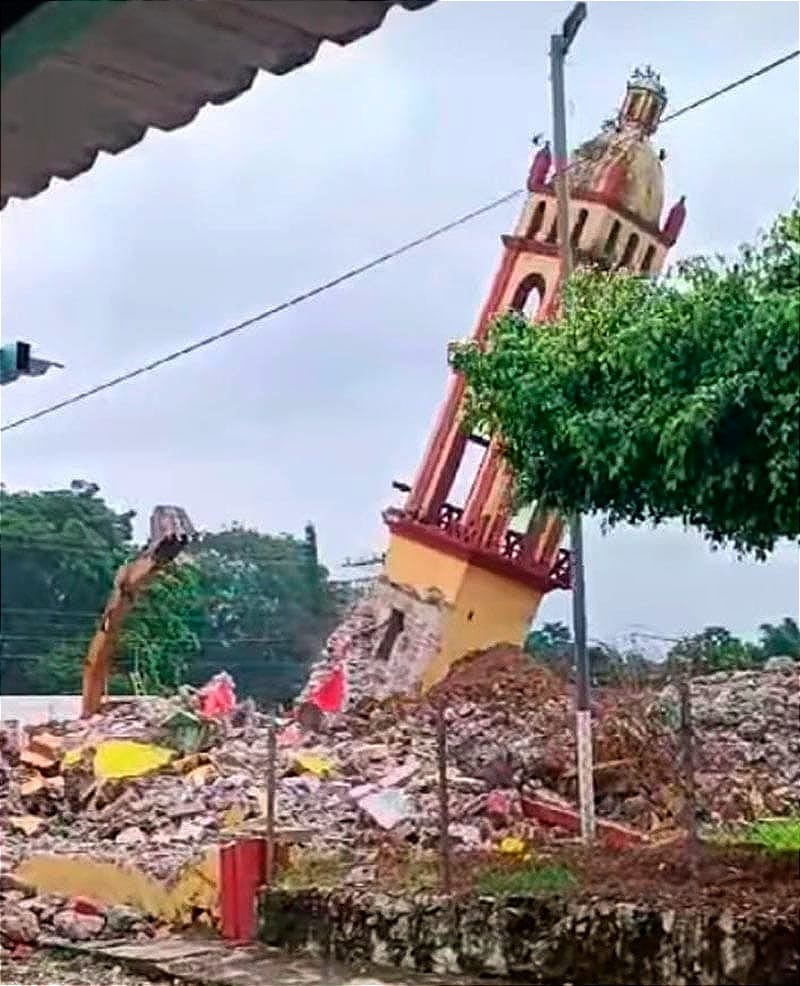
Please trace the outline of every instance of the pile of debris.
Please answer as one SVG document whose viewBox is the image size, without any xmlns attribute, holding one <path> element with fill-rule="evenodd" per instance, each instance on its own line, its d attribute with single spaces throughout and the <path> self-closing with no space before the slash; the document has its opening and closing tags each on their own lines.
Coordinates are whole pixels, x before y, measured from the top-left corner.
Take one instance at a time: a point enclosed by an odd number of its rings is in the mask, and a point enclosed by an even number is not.
<svg viewBox="0 0 800 986">
<path fill-rule="evenodd" d="M 49 894 L 37 895 L 29 887 L 16 885 L 6 876 L 2 891 L 2 921 L 0 931 L 3 947 L 14 959 L 24 959 L 44 939 L 55 937 L 80 942 L 102 938 L 113 939 L 125 938 L 143 940 L 159 936 L 163 931 L 155 922 L 135 908 L 123 905 L 105 907 L 92 900 L 80 897 L 67 898 Z"/>
<path fill-rule="evenodd" d="M 451 839 L 457 851 L 470 852 L 573 838 L 575 789 L 572 698 L 566 683 L 516 650 L 501 647 L 462 663 L 423 702 L 397 698 L 362 698 L 341 711 L 278 723 L 277 823 L 309 830 L 309 853 L 334 853 L 347 860 L 350 882 L 369 882 L 380 853 L 390 847 L 435 848 L 440 835 L 436 727 L 439 714 L 447 723 Z M 229 682 L 208 691 L 183 693 L 172 700 L 117 702 L 101 716 L 33 730 L 22 750 L 7 739 L 3 751 L 0 791 L 4 836 L 2 867 L 5 875 L 32 855 L 48 853 L 136 866 L 149 877 L 171 886 L 192 859 L 249 827 L 264 831 L 271 719 L 248 702 L 236 703 Z M 798 734 L 798 674 L 796 670 L 744 673 L 697 679 L 692 683 L 701 808 L 713 820 L 781 813 L 800 807 L 800 738 Z M 613 830 L 659 841 L 676 832 L 683 804 L 675 732 L 676 698 L 672 693 L 616 690 L 601 692 L 593 709 L 598 814 Z M 39 922 L 68 927 L 64 902 L 11 897 L 6 889 L 2 906 L 19 917 L 14 927 L 32 927 L 31 913 Z M 93 925 L 100 934 L 117 921 L 105 911 Z"/>
</svg>

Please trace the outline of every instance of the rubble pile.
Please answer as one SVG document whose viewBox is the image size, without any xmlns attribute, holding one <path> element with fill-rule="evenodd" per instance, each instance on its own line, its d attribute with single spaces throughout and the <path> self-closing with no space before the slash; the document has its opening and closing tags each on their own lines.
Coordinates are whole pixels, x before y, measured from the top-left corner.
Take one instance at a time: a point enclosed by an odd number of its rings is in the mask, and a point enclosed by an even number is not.
<svg viewBox="0 0 800 986">
<path fill-rule="evenodd" d="M 336 853 L 347 861 L 350 882 L 370 882 L 380 853 L 393 847 L 435 848 L 439 836 L 436 717 L 443 714 L 447 728 L 451 837 L 457 851 L 485 850 L 569 838 L 574 833 L 530 810 L 532 802 L 572 809 L 575 793 L 572 690 L 559 678 L 515 649 L 500 648 L 464 661 L 422 701 L 392 697 L 352 699 L 344 711 L 318 715 L 310 726 L 301 716 L 278 724 L 277 825 L 308 830 L 307 853 Z M 188 690 L 171 700 L 136 700 L 115 703 L 102 716 L 33 730 L 23 750 L 6 736 L 0 773 L 4 887 L 18 862 L 38 853 L 82 855 L 111 862 L 134 862 L 145 873 L 169 884 L 190 859 L 249 827 L 263 833 L 271 719 L 248 702 L 215 704 Z M 798 737 L 798 670 L 738 673 L 697 679 L 692 684 L 701 806 L 709 819 L 746 818 L 800 807 L 800 741 Z M 675 731 L 675 695 L 615 689 L 600 693 L 594 708 L 597 806 L 601 819 L 620 822 L 656 840 L 677 829 L 682 804 Z M 40 898 L 19 898 L 3 890 L 3 913 L 12 913 L 21 944 L 36 921 L 55 927 L 55 916 L 75 906 Z M 93 924 L 99 935 L 110 925 L 105 911 Z"/>
<path fill-rule="evenodd" d="M 6 880 L 2 890 L 2 921 L 0 931 L 3 947 L 14 958 L 26 958 L 30 952 L 42 939 L 57 937 L 76 942 L 82 942 L 97 939 L 117 939 L 123 937 L 141 940 L 158 936 L 161 930 L 153 921 L 134 908 L 122 905 L 105 907 L 87 899 L 79 898 L 68 899 L 54 895 L 36 895 L 30 888 L 13 886 L 13 882 Z"/>
<path fill-rule="evenodd" d="M 699 740 L 697 752 L 697 780 L 701 801 L 714 821 L 727 821 L 796 812 L 800 803 L 800 681 L 797 664 L 787 658 L 772 659 L 774 670 L 723 672 L 696 679 L 692 681 L 692 717 Z"/>
</svg>

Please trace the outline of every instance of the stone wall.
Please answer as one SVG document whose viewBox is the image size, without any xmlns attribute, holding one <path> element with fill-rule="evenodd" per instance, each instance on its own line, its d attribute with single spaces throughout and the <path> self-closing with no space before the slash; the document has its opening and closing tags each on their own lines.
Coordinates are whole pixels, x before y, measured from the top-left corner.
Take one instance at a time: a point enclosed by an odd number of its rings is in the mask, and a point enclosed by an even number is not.
<svg viewBox="0 0 800 986">
<path fill-rule="evenodd" d="M 266 943 L 348 962 L 367 962 L 434 974 L 470 974 L 476 977 L 500 977 L 530 984 L 609 984 L 650 984 L 654 986 L 717 986 L 723 984 L 758 984 L 762 986 L 794 986 L 798 981 L 798 928 L 777 914 L 767 919 L 741 918 L 725 911 L 691 910 L 677 911 L 651 906 L 594 900 L 586 902 L 531 898 L 409 899 L 384 895 L 326 894 L 315 891 L 269 893 L 261 902 L 260 937 Z"/>
</svg>

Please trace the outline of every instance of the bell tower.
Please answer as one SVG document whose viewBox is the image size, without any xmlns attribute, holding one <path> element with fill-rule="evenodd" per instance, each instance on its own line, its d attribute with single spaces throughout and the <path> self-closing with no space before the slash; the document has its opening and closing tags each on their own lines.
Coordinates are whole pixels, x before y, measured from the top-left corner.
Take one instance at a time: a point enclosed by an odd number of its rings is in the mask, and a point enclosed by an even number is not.
<svg viewBox="0 0 800 986">
<path fill-rule="evenodd" d="M 531 505 L 524 518 L 512 516 L 513 479 L 495 437 L 467 434 L 462 427 L 465 381 L 453 374 L 404 507 L 383 513 L 391 534 L 384 572 L 390 582 L 422 593 L 437 589 L 449 606 L 437 653 L 423 674 L 423 689 L 441 679 L 452 664 L 467 653 L 499 643 L 521 644 L 545 593 L 570 587 L 570 555 L 562 546 L 562 520 Z M 595 264 L 647 274 L 658 273 L 678 236 L 686 215 L 683 200 L 673 207 L 663 225 L 663 153 L 657 153 L 650 142 L 668 99 L 658 75 L 649 68 L 632 73 L 618 117 L 607 122 L 599 134 L 578 148 L 570 164 L 570 237 L 577 264 Z M 513 233 L 503 236 L 500 261 L 473 332 L 475 341 L 484 341 L 494 316 L 509 308 L 524 313 L 533 324 L 553 317 L 558 309 L 561 284 L 552 157 L 547 144 L 536 153 L 528 175 L 526 200 Z M 455 498 L 456 479 L 477 452 L 478 460 L 461 503 Z"/>
</svg>

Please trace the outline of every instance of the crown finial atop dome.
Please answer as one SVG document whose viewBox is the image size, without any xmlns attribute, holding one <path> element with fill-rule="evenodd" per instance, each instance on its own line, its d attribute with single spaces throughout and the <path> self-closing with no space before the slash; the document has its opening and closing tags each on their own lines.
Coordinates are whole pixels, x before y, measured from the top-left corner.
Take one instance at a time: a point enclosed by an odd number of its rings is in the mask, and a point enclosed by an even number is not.
<svg viewBox="0 0 800 986">
<path fill-rule="evenodd" d="M 632 72 L 628 84 L 629 89 L 633 87 L 648 89 L 661 97 L 666 104 L 667 98 L 667 93 L 660 76 L 649 64 L 643 68 L 637 67 Z"/>
<path fill-rule="evenodd" d="M 625 99 L 620 112 L 619 121 L 621 125 L 635 125 L 648 135 L 654 133 L 667 102 L 667 92 L 659 74 L 649 65 L 642 68 L 635 68 L 628 81 Z"/>
</svg>

